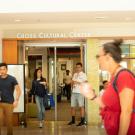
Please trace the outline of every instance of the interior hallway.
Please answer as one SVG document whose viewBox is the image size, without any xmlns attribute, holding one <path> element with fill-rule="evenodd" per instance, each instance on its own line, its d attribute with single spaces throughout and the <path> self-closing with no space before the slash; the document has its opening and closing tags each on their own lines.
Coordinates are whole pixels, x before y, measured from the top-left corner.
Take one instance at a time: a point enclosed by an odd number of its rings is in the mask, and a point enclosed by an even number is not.
<svg viewBox="0 0 135 135">
<path fill-rule="evenodd" d="M 71 126 L 69 126 L 68 127 L 67 122 L 45 122 L 44 128 L 40 129 L 39 127 L 38 129 L 38 122 L 36 121 L 30 121 L 27 128 L 17 127 L 14 128 L 14 135 L 106 135 L 104 129 L 100 128 L 101 127 L 88 126 L 76 127 L 75 125 Z M 3 128 L 2 131 L 2 135 L 6 135 L 6 131 L 5 130 L 7 129 Z"/>
</svg>

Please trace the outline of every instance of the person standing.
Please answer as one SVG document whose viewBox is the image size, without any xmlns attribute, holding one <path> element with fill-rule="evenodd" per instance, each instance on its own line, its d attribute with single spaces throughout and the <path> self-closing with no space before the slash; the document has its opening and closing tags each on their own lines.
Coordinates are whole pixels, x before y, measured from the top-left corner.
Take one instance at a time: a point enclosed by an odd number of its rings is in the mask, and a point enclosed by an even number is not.
<svg viewBox="0 0 135 135">
<path fill-rule="evenodd" d="M 46 79 L 42 77 L 42 73 L 41 69 L 36 69 L 34 73 L 34 79 L 32 83 L 32 87 L 31 92 L 32 95 L 35 95 L 35 98 L 38 109 L 38 115 L 39 123 L 39 127 L 42 128 L 44 123 L 45 113 L 45 108 L 43 100 L 44 97 L 47 92 L 46 89 L 47 91 L 46 87 L 47 89 L 47 84 Z"/>
<path fill-rule="evenodd" d="M 72 77 L 69 70 L 66 70 L 66 76 L 65 74 L 64 79 L 65 87 L 63 88 L 66 92 L 67 100 L 70 100 L 71 98 L 71 85 Z"/>
<path fill-rule="evenodd" d="M 109 81 L 105 80 L 101 83 L 103 83 L 103 89 L 101 89 L 100 93 L 99 91 L 99 96 L 101 96 L 101 98 L 108 86 L 108 82 Z M 101 124 L 102 122 L 101 127 L 102 128 L 104 128 L 103 121 L 101 118 Z M 101 108 L 99 108 L 99 111 L 103 109 Z"/>
<path fill-rule="evenodd" d="M 80 91 L 80 87 L 81 83 L 87 82 L 87 78 L 85 73 L 83 71 L 82 63 L 77 63 L 76 66 L 76 73 L 74 73 L 72 80 L 73 89 L 72 87 L 71 105 L 71 110 L 72 120 L 67 124 L 70 125 L 75 124 L 75 108 L 78 104 L 79 105 L 81 117 L 81 120 L 77 126 L 81 126 L 85 124 L 85 120 L 84 116 L 85 112 L 84 107 L 84 97 L 81 93 Z"/>
<path fill-rule="evenodd" d="M 101 89 L 101 92 L 100 90 L 99 94 L 101 97 L 105 91 L 106 88 L 107 90 L 108 82 L 109 81 L 105 80 L 101 83 L 103 83 L 103 89 Z"/>
<path fill-rule="evenodd" d="M 8 69 L 8 67 L 6 63 L 0 63 L 0 135 L 1 135 L 1 130 L 3 119 L 3 117 L 6 121 L 7 131 L 7 135 L 13 135 L 12 119 L 13 117 L 13 109 L 17 107 L 18 106 L 18 102 L 21 94 L 21 91 L 17 81 L 16 78 L 8 74 L 7 75 Z M 14 89 L 16 92 L 16 96 L 14 99 Z M 4 114 L 4 118 L 3 116 Z"/>
</svg>

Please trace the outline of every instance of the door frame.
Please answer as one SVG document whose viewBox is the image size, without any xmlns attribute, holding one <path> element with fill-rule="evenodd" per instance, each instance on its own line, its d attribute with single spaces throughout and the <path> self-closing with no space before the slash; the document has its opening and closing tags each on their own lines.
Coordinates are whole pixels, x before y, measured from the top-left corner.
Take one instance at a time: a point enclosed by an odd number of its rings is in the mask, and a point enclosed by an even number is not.
<svg viewBox="0 0 135 135">
<path fill-rule="evenodd" d="M 28 47 L 52 47 L 54 48 L 54 79 L 55 77 L 54 81 L 54 85 L 55 101 L 55 121 L 59 120 L 58 119 L 57 112 L 57 77 L 56 79 L 57 75 L 56 77 L 57 70 L 56 72 L 57 64 L 57 47 L 65 48 L 70 47 L 80 47 L 80 50 L 81 60 L 83 60 L 85 66 L 84 69 L 84 70 L 87 74 L 87 68 L 86 70 L 87 65 L 86 58 L 87 55 L 86 54 L 87 50 L 86 52 L 87 46 L 86 43 L 82 42 L 72 42 L 64 43 L 66 42 L 61 43 L 63 42 L 59 43 L 58 42 L 54 43 L 29 43 L 25 42 L 23 45 L 23 58 L 24 56 L 23 60 L 25 64 L 26 60 L 25 61 L 26 56 L 26 52 L 25 48 Z M 87 104 L 86 99 L 85 100 L 85 113 L 86 111 Z M 84 51 L 81 51 L 81 48 L 82 46 Z M 86 119 L 87 117 L 87 112 L 86 114 Z M 85 54 L 82 53 L 84 53 L 85 51 Z M 82 58 L 83 56 L 83 59 Z"/>
</svg>

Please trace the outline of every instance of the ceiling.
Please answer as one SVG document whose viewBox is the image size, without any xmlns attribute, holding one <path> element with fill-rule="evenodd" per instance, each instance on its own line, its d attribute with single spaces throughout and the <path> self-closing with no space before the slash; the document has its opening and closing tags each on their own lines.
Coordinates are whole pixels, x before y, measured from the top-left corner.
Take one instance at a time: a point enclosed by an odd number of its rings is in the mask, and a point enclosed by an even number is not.
<svg viewBox="0 0 135 135">
<path fill-rule="evenodd" d="M 11 0 L 2 0 L 4 1 L 0 2 L 0 13 L 16 13 L 33 12 L 62 12 L 79 11 L 130 11 L 135 10 L 134 0 L 84 0 L 59 0 L 53 1 L 55 0 L 12 0 L 12 3 Z"/>
<path fill-rule="evenodd" d="M 0 13 L 0 24 L 38 24 L 43 23 L 41 24 L 50 23 L 95 23 L 93 22 L 98 23 L 102 22 L 106 23 L 117 22 L 135 22 L 135 11 L 101 11 L 99 12 L 57 12 L 39 13 Z"/>
</svg>

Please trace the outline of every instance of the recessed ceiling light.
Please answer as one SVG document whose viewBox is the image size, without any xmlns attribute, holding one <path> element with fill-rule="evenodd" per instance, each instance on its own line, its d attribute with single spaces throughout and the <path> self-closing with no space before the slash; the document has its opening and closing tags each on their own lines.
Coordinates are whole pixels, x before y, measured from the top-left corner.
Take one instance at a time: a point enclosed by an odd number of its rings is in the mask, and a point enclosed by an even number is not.
<svg viewBox="0 0 135 135">
<path fill-rule="evenodd" d="M 95 17 L 95 19 L 105 19 L 107 17 L 103 16 L 97 16 L 99 17 Z"/>
<path fill-rule="evenodd" d="M 131 21 L 133 19 L 130 17 L 126 17 L 125 20 L 127 21 Z"/>
<path fill-rule="evenodd" d="M 15 22 L 21 22 L 23 20 L 19 19 L 15 19 Z"/>
</svg>

